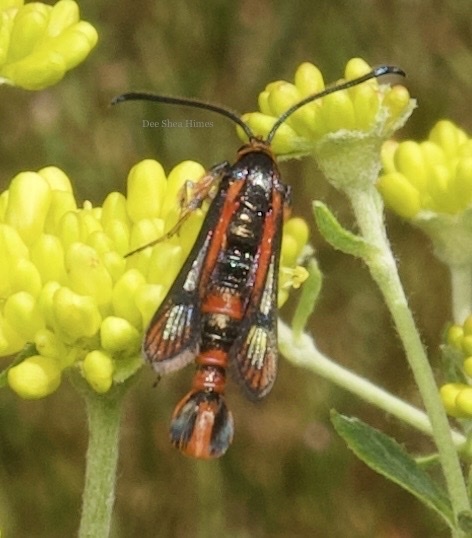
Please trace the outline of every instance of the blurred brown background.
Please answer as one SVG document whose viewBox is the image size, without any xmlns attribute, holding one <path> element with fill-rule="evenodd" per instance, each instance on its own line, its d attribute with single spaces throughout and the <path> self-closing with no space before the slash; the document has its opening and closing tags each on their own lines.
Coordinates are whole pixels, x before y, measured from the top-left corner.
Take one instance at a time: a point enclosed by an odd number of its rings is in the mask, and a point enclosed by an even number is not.
<svg viewBox="0 0 472 538">
<path fill-rule="evenodd" d="M 17 172 L 53 164 L 62 168 L 73 180 L 78 198 L 100 205 L 108 191 L 123 189 L 129 167 L 146 157 L 159 159 L 167 170 L 183 159 L 195 159 L 207 166 L 233 158 L 239 143 L 231 124 L 209 113 L 135 103 L 110 109 L 109 102 L 116 94 L 134 89 L 197 97 L 244 112 L 256 109 L 257 95 L 270 80 L 290 79 L 299 63 L 309 60 L 319 66 L 328 82 L 340 77 L 348 59 L 359 55 L 373 65 L 393 62 L 408 73 L 406 84 L 420 105 L 399 136 L 423 139 L 437 119 L 450 118 L 471 133 L 470 103 L 472 92 L 472 3 L 466 0 L 427 1 L 423 0 L 256 1 L 226 2 L 219 0 L 176 1 L 128 0 L 118 2 L 80 1 L 82 17 L 96 26 L 101 40 L 89 59 L 53 88 L 37 93 L 1 87 L 0 185 L 3 189 Z M 331 408 L 357 416 L 395 436 L 413 453 L 433 450 L 429 441 L 345 392 L 282 361 L 275 390 L 258 406 L 246 401 L 232 384 L 227 395 L 236 420 L 236 439 L 226 456 L 216 463 L 194 462 L 180 456 L 168 443 L 167 432 L 171 409 L 189 387 L 191 367 L 153 387 L 154 374 L 146 367 L 128 396 L 123 423 L 114 537 L 228 537 L 439 538 L 449 536 L 444 526 L 414 499 L 358 462 L 333 432 L 328 417 Z M 24 402 L 5 389 L 0 396 L 0 525 L 6 536 L 49 538 L 74 536 L 78 527 L 87 438 L 84 405 L 66 382 L 57 393 L 41 402 Z M 284 178 L 294 190 L 294 214 L 310 219 L 313 245 L 325 277 L 321 300 L 309 326 L 321 349 L 337 360 L 418 405 L 418 397 L 388 313 L 364 266 L 357 260 L 333 251 L 320 237 L 311 221 L 309 199 L 323 199 L 348 227 L 353 218 L 343 198 L 329 187 L 311 160 L 283 163 Z M 448 273 L 432 256 L 427 239 L 390 214 L 387 219 L 403 280 L 424 339 L 436 368 L 441 332 L 450 315 Z M 143 129 L 141 121 L 189 118 L 214 121 L 214 129 Z M 280 314 L 290 321 L 292 301 Z"/>
</svg>

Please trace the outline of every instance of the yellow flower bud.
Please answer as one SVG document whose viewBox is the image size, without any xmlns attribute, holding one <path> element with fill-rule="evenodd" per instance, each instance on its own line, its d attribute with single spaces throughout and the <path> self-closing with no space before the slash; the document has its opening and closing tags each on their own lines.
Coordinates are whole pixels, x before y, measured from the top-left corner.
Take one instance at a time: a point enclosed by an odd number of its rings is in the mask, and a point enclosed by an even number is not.
<svg viewBox="0 0 472 538">
<path fill-rule="evenodd" d="M 101 345 L 103 349 L 109 352 L 112 356 L 120 354 L 127 356 L 131 356 L 139 352 L 141 339 L 140 334 L 136 328 L 131 325 L 128 321 L 122 318 L 113 316 L 109 316 L 104 319 L 100 328 L 100 333 Z"/>
<path fill-rule="evenodd" d="M 61 288 L 61 285 L 57 282 L 52 281 L 46 283 L 43 287 L 38 297 L 38 304 L 41 312 L 45 320 L 46 324 L 49 328 L 53 328 L 55 316 L 54 311 L 54 296 L 57 290 Z"/>
<path fill-rule="evenodd" d="M 468 386 L 460 383 L 450 383 L 443 385 L 440 389 L 440 395 L 444 406 L 446 411 L 450 416 L 457 417 L 462 417 L 467 416 L 457 407 L 456 402 L 458 395 L 465 389 L 469 388 Z"/>
<path fill-rule="evenodd" d="M 15 17 L 13 26 L 11 30 L 10 42 L 10 46 L 8 50 L 8 62 L 14 62 L 23 58 L 32 52 L 38 40 L 42 38 L 47 26 L 51 7 L 39 2 L 24 5 L 18 12 Z"/>
<path fill-rule="evenodd" d="M 20 259 L 24 259 L 28 257 L 28 249 L 15 229 L 7 225 L 0 224 L 0 260 L 3 260 L 0 264 L 0 296 L 4 297 L 13 292 L 13 287 L 12 280 L 16 271 Z"/>
<path fill-rule="evenodd" d="M 142 273 L 135 269 L 130 269 L 123 274 L 116 284 L 113 290 L 112 303 L 115 315 L 125 319 L 138 328 L 142 328 L 142 315 L 135 302 L 135 296 L 138 289 L 146 284 L 146 280 Z"/>
<path fill-rule="evenodd" d="M 4 222 L 6 209 L 8 201 L 9 194 L 8 190 L 3 192 L 0 195 L 0 222 Z"/>
<path fill-rule="evenodd" d="M 133 223 L 137 223 L 142 219 L 152 219 L 159 218 L 165 194 L 166 186 L 166 180 L 164 171 L 161 165 L 156 161 L 148 159 L 139 163 L 132 168 L 128 176 L 127 189 L 127 208 L 128 214 Z"/>
<path fill-rule="evenodd" d="M 452 325 L 447 332 L 447 343 L 452 346 L 457 347 L 455 348 L 461 349 L 462 338 L 464 334 L 464 330 L 462 326 L 456 325 Z"/>
<path fill-rule="evenodd" d="M 16 366 L 12 367 L 8 372 L 8 383 L 11 389 L 24 399 L 38 399 L 49 395 L 57 389 L 61 380 L 61 371 L 54 359 L 37 355 L 28 358 Z"/>
<path fill-rule="evenodd" d="M 38 171 L 38 174 L 46 180 L 50 187 L 54 191 L 64 191 L 72 194 L 72 186 L 70 181 L 66 174 L 60 169 L 54 166 L 45 167 Z"/>
<path fill-rule="evenodd" d="M 9 296 L 4 306 L 4 315 L 5 319 L 16 333 L 22 337 L 26 341 L 32 341 L 37 331 L 45 327 L 45 321 L 42 315 L 34 297 L 26 292 L 18 292 Z"/>
<path fill-rule="evenodd" d="M 112 239 L 104 232 L 100 230 L 97 230 L 89 235 L 86 242 L 99 256 L 101 260 L 102 255 L 113 250 L 114 246 Z"/>
<path fill-rule="evenodd" d="M 12 267 L 11 282 L 11 290 L 13 293 L 17 291 L 25 291 L 29 293 L 34 297 L 38 296 L 40 292 L 42 284 L 39 272 L 35 266 L 30 260 L 22 258 L 18 260 Z"/>
<path fill-rule="evenodd" d="M 152 317 L 164 298 L 166 289 L 161 285 L 145 284 L 136 290 L 135 298 L 135 302 L 142 316 L 142 327 L 148 327 Z"/>
<path fill-rule="evenodd" d="M 399 145 L 394 157 L 395 168 L 407 178 L 411 185 L 420 191 L 426 188 L 427 178 L 427 172 L 422 149 L 416 142 L 410 141 L 405 141 Z"/>
<path fill-rule="evenodd" d="M 47 35 L 51 37 L 55 37 L 61 34 L 66 29 L 70 27 L 79 20 L 79 9 L 75 1 L 69 0 L 61 0 L 52 7 L 49 19 L 47 31 Z"/>
<path fill-rule="evenodd" d="M 179 242 L 182 249 L 182 261 L 189 255 L 190 251 L 194 244 L 197 236 L 202 226 L 203 222 L 205 218 L 205 214 L 201 210 L 197 210 L 190 216 L 182 226 L 181 231 L 179 235 Z"/>
<path fill-rule="evenodd" d="M 142 247 L 155 240 L 161 238 L 164 234 L 164 221 L 161 219 L 145 219 L 143 218 L 134 224 L 131 230 L 130 243 L 130 249 L 133 250 Z"/>
<path fill-rule="evenodd" d="M 5 11 L 16 11 L 16 9 L 11 10 L 10 8 L 19 8 L 24 5 L 24 0 L 0 0 L 0 12 Z"/>
<path fill-rule="evenodd" d="M 104 227 L 104 231 L 111 240 L 114 246 L 114 249 L 122 256 L 126 254 L 131 250 L 130 243 L 130 230 L 127 224 L 121 220 L 117 219 L 107 221 Z"/>
<path fill-rule="evenodd" d="M 28 249 L 16 229 L 11 226 L 3 224 L 0 224 L 0 259 L 5 260 L 11 258 L 16 259 L 28 257 Z"/>
<path fill-rule="evenodd" d="M 15 10 L 9 10 L 7 8 L 3 9 L 0 9 L 0 65 L 2 65 L 6 62 L 9 48 L 10 44 L 11 32 L 14 24 L 15 18 Z"/>
<path fill-rule="evenodd" d="M 389 126 L 396 123 L 400 117 L 404 114 L 411 105 L 411 100 L 409 92 L 404 86 L 396 85 L 386 94 L 383 101 L 383 105 L 389 112 L 391 119 L 387 122 L 387 126 Z"/>
<path fill-rule="evenodd" d="M 4 317 L 0 311 L 0 355 L 5 356 L 11 355 L 17 353 L 24 347 L 25 343 L 25 339 L 18 334 L 11 326 L 8 321 Z"/>
<path fill-rule="evenodd" d="M 288 109 L 295 104 L 301 101 L 301 96 L 297 88 L 292 84 L 282 81 L 280 81 L 277 86 L 273 88 L 268 97 L 268 102 L 270 109 L 275 117 L 279 117 L 281 115 Z"/>
<path fill-rule="evenodd" d="M 350 89 L 355 117 L 355 122 L 354 129 L 364 131 L 368 131 L 374 128 L 377 115 L 378 115 L 380 107 L 380 95 L 377 89 L 371 85 L 367 84 L 362 84 Z"/>
<path fill-rule="evenodd" d="M 36 349 L 41 356 L 49 357 L 55 359 L 60 365 L 65 366 L 64 362 L 67 355 L 67 351 L 65 346 L 55 334 L 55 333 L 48 329 L 42 328 L 37 331 L 34 337 L 34 342 Z"/>
<path fill-rule="evenodd" d="M 309 235 L 309 231 L 308 226 L 305 220 L 301 218 L 295 217 L 289 219 L 284 225 L 283 230 L 283 234 L 291 236 L 296 240 L 298 247 L 299 254 L 303 247 L 308 243 Z"/>
<path fill-rule="evenodd" d="M 258 99 L 258 106 L 260 111 L 264 114 L 269 116 L 273 116 L 275 115 L 271 109 L 270 107 L 269 100 L 270 93 L 271 92 L 266 89 L 259 94 Z"/>
<path fill-rule="evenodd" d="M 180 163 L 173 168 L 168 175 L 167 180 L 166 190 L 161 211 L 161 218 L 168 218 L 170 212 L 178 203 L 181 192 L 185 185 L 186 181 L 196 182 L 205 175 L 205 168 L 199 163 L 188 160 Z"/>
<path fill-rule="evenodd" d="M 58 235 L 64 248 L 65 249 L 74 243 L 80 241 L 80 226 L 78 214 L 74 211 L 67 211 L 61 218 L 59 222 L 58 231 Z"/>
<path fill-rule="evenodd" d="M 85 378 L 94 390 L 99 393 L 106 393 L 111 387 L 113 380 L 113 375 L 114 367 L 112 358 L 105 352 L 98 350 L 94 350 L 86 355 L 82 364 L 82 371 Z"/>
<path fill-rule="evenodd" d="M 451 173 L 447 167 L 442 165 L 436 165 L 431 169 L 428 184 L 428 191 L 431 196 L 434 205 L 433 209 L 440 212 L 451 213 L 456 212 L 457 208 L 454 198 L 454 194 L 451 189 L 452 185 L 452 178 Z"/>
<path fill-rule="evenodd" d="M 296 71 L 294 79 L 295 81 L 295 85 L 299 92 L 302 99 L 309 96 L 324 90 L 325 86 L 322 74 L 318 68 L 311 63 L 305 62 L 300 65 Z"/>
<path fill-rule="evenodd" d="M 421 207 L 419 193 L 403 175 L 397 172 L 393 172 L 381 176 L 377 184 L 378 189 L 382 195 L 387 205 L 404 218 L 412 218 L 417 214 Z"/>
<path fill-rule="evenodd" d="M 14 63 L 6 64 L 0 71 L 0 73 L 8 83 L 21 87 L 28 90 L 39 90 L 56 83 L 63 78 L 66 69 L 66 65 L 62 56 L 58 53 L 51 51 L 44 51 L 39 50 Z"/>
<path fill-rule="evenodd" d="M 447 161 L 446 157 L 442 148 L 435 143 L 429 140 L 425 140 L 419 144 L 423 155 L 423 161 L 427 167 L 431 168 L 437 165 L 442 165 L 447 166 Z"/>
<path fill-rule="evenodd" d="M 298 244 L 294 237 L 284 234 L 282 241 L 281 250 L 281 264 L 284 265 L 291 266 L 295 264 L 299 254 Z"/>
<path fill-rule="evenodd" d="M 356 125 L 356 118 L 353 104 L 347 91 L 343 90 L 330 94 L 323 98 L 322 107 L 319 113 L 319 121 L 323 122 L 323 125 L 325 132 L 332 131 L 334 132 L 343 129 L 350 130 L 354 130 Z"/>
<path fill-rule="evenodd" d="M 463 352 L 467 355 L 472 355 L 472 335 L 465 335 L 462 339 L 461 344 Z"/>
<path fill-rule="evenodd" d="M 464 131 L 460 129 L 451 122 L 446 120 L 442 120 L 435 125 L 430 132 L 429 136 L 429 140 L 435 143 L 442 148 L 448 157 L 452 157 L 457 154 L 460 146 L 467 141 L 467 136 Z"/>
<path fill-rule="evenodd" d="M 94 48 L 98 40 L 98 35 L 94 27 L 85 21 L 80 21 L 65 30 L 59 35 L 51 39 L 50 49 L 55 52 L 61 55 L 64 62 L 66 71 L 75 67 L 87 57 L 92 48 Z"/>
<path fill-rule="evenodd" d="M 39 236 L 43 230 L 44 225 L 51 201 L 51 190 L 46 180 L 36 173 L 32 172 L 22 172 L 15 177 L 12 181 L 9 190 L 9 198 L 5 216 L 5 222 L 15 228 L 19 233 L 27 245 L 32 244 Z"/>
<path fill-rule="evenodd" d="M 101 223 L 105 231 L 107 227 L 116 220 L 120 221 L 127 226 L 131 223 L 128 217 L 126 203 L 126 199 L 123 194 L 117 192 L 113 192 L 108 194 L 103 204 L 102 209 Z"/>
<path fill-rule="evenodd" d="M 399 143 L 393 140 L 388 140 L 383 143 L 381 150 L 381 159 L 383 171 L 385 173 L 396 172 L 395 156 Z"/>
<path fill-rule="evenodd" d="M 65 287 L 61 287 L 54 293 L 53 300 L 53 304 L 54 324 L 66 343 L 72 343 L 81 338 L 89 338 L 97 334 L 101 323 L 101 316 L 96 301 L 91 296 L 82 296 Z"/>
<path fill-rule="evenodd" d="M 56 236 L 47 234 L 42 234 L 34 244 L 31 249 L 31 260 L 36 267 L 43 283 L 50 281 L 56 281 L 60 283 L 65 283 L 66 273 L 64 263 L 64 251 L 61 242 Z"/>
<path fill-rule="evenodd" d="M 277 131 L 272 144 L 272 150 L 278 154 L 297 154 L 300 152 L 307 151 L 307 144 L 303 144 L 303 141 L 288 124 L 284 123 Z M 257 112 L 243 115 L 242 118 L 250 127 L 254 133 L 260 136 L 266 137 L 276 121 L 273 117 L 266 116 Z M 238 134 L 242 139 L 246 139 L 241 128 L 237 127 Z"/>
<path fill-rule="evenodd" d="M 120 255 L 116 252 L 112 251 L 111 252 L 107 252 L 100 256 L 104 266 L 110 275 L 115 284 L 124 273 L 126 269 L 126 260 Z"/>
<path fill-rule="evenodd" d="M 80 241 L 86 243 L 90 235 L 98 231 L 102 231 L 102 227 L 99 218 L 98 220 L 93 210 L 84 207 L 83 211 L 77 213 L 78 217 L 79 229 L 80 237 Z"/>
<path fill-rule="evenodd" d="M 472 387 L 466 386 L 459 391 L 456 397 L 455 402 L 456 410 L 463 416 L 472 417 Z"/>
<path fill-rule="evenodd" d="M 470 377 L 472 377 L 472 356 L 468 356 L 464 361 L 463 368 L 465 373 Z"/>
<path fill-rule="evenodd" d="M 53 233 L 57 234 L 57 230 L 60 229 L 60 222 L 64 215 L 69 212 L 75 212 L 77 209 L 76 201 L 72 193 L 62 190 L 53 190 L 51 193 L 51 202 L 44 226 L 44 231 L 47 233 Z"/>
<path fill-rule="evenodd" d="M 65 257 L 65 264 L 69 279 L 69 284 L 72 290 L 82 295 L 88 295 L 94 298 L 98 305 L 103 305 L 111 300 L 113 283 L 111 277 L 101 261 L 95 250 L 87 245 L 80 243 L 74 243 L 67 249 Z"/>
<path fill-rule="evenodd" d="M 295 132 L 297 132 L 301 137 L 306 138 L 319 139 L 325 132 L 325 127 L 320 112 L 321 108 L 318 102 L 309 103 L 301 107 L 290 116 L 287 121 L 287 125 L 291 126 Z"/>
<path fill-rule="evenodd" d="M 362 76 L 370 72 L 371 68 L 369 64 L 360 58 L 351 58 L 347 63 L 345 69 L 345 80 L 352 80 Z M 373 84 L 377 85 L 375 78 L 372 81 Z"/>
<path fill-rule="evenodd" d="M 151 283 L 161 284 L 166 287 L 171 285 L 178 273 L 182 264 L 182 251 L 180 247 L 172 245 L 168 243 L 160 243 L 154 247 L 151 257 L 147 277 L 148 282 Z"/>
</svg>

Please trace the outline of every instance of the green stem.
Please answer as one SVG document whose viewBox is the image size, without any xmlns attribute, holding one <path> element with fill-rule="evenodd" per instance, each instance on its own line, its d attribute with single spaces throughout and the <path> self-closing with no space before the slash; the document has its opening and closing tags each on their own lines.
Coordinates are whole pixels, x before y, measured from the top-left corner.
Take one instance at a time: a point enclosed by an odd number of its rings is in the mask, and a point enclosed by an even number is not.
<svg viewBox="0 0 472 538">
<path fill-rule="evenodd" d="M 462 324 L 468 315 L 470 315 L 472 311 L 472 268 L 468 265 L 450 265 L 452 300 L 453 318 L 455 323 Z"/>
<path fill-rule="evenodd" d="M 123 385 L 113 389 L 105 395 L 99 395 L 89 388 L 81 387 L 80 391 L 85 398 L 87 411 L 89 432 L 89 442 L 86 459 L 86 472 L 82 511 L 79 533 L 79 538 L 107 538 L 110 534 L 113 507 L 115 496 L 115 485 L 119 446 L 119 430 L 123 397 L 126 392 Z"/>
<path fill-rule="evenodd" d="M 421 410 L 395 396 L 371 382 L 336 363 L 318 350 L 312 338 L 305 334 L 298 336 L 285 324 L 279 320 L 278 329 L 279 346 L 282 353 L 289 361 L 298 366 L 303 367 L 345 389 L 367 402 L 372 404 L 429 436 L 433 435 L 432 426 L 427 414 Z M 461 433 L 453 430 L 451 434 L 455 445 L 458 451 L 465 445 L 466 439 Z"/>
<path fill-rule="evenodd" d="M 437 446 L 451 502 L 456 518 L 461 511 L 470 509 L 467 491 L 458 456 L 453 444 L 449 424 L 429 362 L 400 281 L 395 260 L 388 241 L 383 220 L 383 206 L 380 196 L 373 185 L 365 190 L 356 189 L 348 192 L 362 235 L 372 245 L 376 247 L 376 253 L 366 260 L 372 275 L 383 294 L 404 346 L 407 358 L 431 422 L 435 442 Z"/>
</svg>

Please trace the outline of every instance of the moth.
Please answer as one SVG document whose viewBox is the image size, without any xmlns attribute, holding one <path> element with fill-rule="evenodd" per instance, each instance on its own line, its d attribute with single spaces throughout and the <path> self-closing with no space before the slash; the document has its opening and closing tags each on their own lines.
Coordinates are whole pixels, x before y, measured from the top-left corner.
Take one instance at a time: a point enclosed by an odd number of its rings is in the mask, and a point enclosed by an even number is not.
<svg viewBox="0 0 472 538">
<path fill-rule="evenodd" d="M 195 361 L 196 369 L 190 390 L 177 404 L 171 420 L 170 437 L 172 444 L 185 454 L 197 458 L 210 459 L 223 455 L 231 444 L 234 432 L 233 418 L 225 400 L 226 375 L 229 370 L 251 400 L 259 400 L 269 393 L 275 382 L 277 371 L 277 288 L 283 221 L 290 208 L 290 189 L 283 182 L 270 145 L 277 131 L 290 115 L 305 105 L 334 92 L 346 89 L 385 74 L 404 74 L 398 67 L 382 66 L 356 79 L 330 87 L 297 103 L 280 116 L 265 139 L 256 136 L 240 118 L 224 108 L 194 100 L 143 93 L 127 93 L 115 98 L 114 103 L 132 100 L 147 100 L 206 109 L 227 117 L 242 128 L 249 141 L 238 150 L 234 164 L 222 163 L 209 170 L 198 183 L 194 197 L 184 209 L 179 223 L 167 236 L 175 232 L 188 215 L 216 188 L 209 209 L 191 252 L 162 303 L 155 313 L 145 334 L 142 349 L 145 358 L 160 376 L 179 370 Z"/>
</svg>

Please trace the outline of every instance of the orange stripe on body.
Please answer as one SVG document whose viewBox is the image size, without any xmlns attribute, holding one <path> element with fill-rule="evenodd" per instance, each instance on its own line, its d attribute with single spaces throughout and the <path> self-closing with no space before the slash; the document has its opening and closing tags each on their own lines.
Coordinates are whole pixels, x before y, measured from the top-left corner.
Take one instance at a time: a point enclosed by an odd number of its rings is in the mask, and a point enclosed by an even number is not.
<svg viewBox="0 0 472 538">
<path fill-rule="evenodd" d="M 200 353 L 195 360 L 195 364 L 202 366 L 216 366 L 219 368 L 228 368 L 228 353 L 219 349 L 209 349 Z M 217 385 L 221 385 L 221 380 L 213 380 Z M 223 387 L 224 385 L 224 375 L 223 377 Z"/>
<path fill-rule="evenodd" d="M 230 222 L 239 206 L 239 201 L 238 197 L 242 188 L 246 182 L 242 180 L 232 183 L 229 187 L 224 205 L 222 209 L 221 214 L 213 234 L 206 257 L 200 281 L 200 295 L 204 296 L 209 277 L 216 263 L 220 250 L 225 248 L 225 238 Z"/>
<path fill-rule="evenodd" d="M 244 315 L 243 307 L 240 295 L 229 292 L 223 289 L 220 293 L 213 293 L 206 296 L 201 308 L 201 313 L 211 313 L 228 315 L 230 317 L 237 320 L 241 320 Z"/>
</svg>

